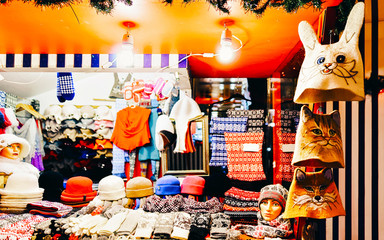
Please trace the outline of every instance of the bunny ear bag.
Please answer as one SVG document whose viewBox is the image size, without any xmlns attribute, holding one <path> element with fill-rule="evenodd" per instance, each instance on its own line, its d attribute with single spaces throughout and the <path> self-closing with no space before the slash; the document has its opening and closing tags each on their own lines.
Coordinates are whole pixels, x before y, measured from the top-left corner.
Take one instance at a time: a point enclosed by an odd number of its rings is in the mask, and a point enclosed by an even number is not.
<svg viewBox="0 0 384 240">
<path fill-rule="evenodd" d="M 324 45 L 320 44 L 312 27 L 308 22 L 302 21 L 299 25 L 299 35 L 305 49 L 305 57 L 299 74 L 298 81 L 294 98 L 294 102 L 304 104 L 331 101 L 361 101 L 365 99 L 364 88 L 364 74 L 363 63 L 358 46 L 358 40 L 364 17 L 364 2 L 357 2 L 354 6 L 349 14 L 345 29 L 339 41 L 335 43 Z"/>
</svg>

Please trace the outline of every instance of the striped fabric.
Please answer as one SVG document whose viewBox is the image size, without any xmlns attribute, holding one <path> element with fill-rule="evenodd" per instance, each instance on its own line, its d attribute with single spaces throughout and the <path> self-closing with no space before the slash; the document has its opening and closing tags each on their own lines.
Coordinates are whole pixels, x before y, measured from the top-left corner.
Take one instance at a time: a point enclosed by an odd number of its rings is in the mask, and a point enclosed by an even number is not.
<svg viewBox="0 0 384 240">
<path fill-rule="evenodd" d="M 0 54 L 0 68 L 7 68 L 9 72 L 10 68 L 30 68 L 34 69 L 55 68 L 109 68 L 117 68 L 122 64 L 119 64 L 119 59 L 116 54 Z M 134 59 L 134 68 L 161 68 L 165 67 L 176 68 L 187 68 L 186 54 L 135 54 Z"/>
</svg>

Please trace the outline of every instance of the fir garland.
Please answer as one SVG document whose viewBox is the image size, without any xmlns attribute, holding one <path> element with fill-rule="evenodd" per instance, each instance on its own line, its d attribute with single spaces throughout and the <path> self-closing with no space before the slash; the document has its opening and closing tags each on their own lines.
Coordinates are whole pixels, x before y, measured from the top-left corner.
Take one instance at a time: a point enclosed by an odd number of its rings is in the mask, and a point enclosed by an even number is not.
<svg viewBox="0 0 384 240">
<path fill-rule="evenodd" d="M 246 12 L 251 12 L 260 17 L 265 11 L 269 7 L 282 8 L 289 13 L 297 11 L 300 8 L 314 7 L 316 9 L 320 9 L 324 0 L 242 0 L 243 8 Z M 346 20 L 350 11 L 355 3 L 355 0 L 343 0 L 337 8 L 337 15 L 338 17 L 336 27 L 339 33 L 344 29 Z M 114 1 L 120 1 L 127 5 L 132 5 L 132 0 L 90 0 L 91 7 L 95 8 L 97 12 L 105 14 L 110 14 L 114 8 Z M 81 2 L 83 0 L 22 0 L 25 2 L 33 2 L 38 7 L 53 7 L 60 8 Z M 229 0 L 205 0 L 216 9 L 224 13 L 228 14 L 230 13 L 230 9 L 227 3 Z M 0 4 L 7 4 L 13 0 L 0 0 Z M 174 0 L 161 0 L 166 4 L 172 4 Z M 195 0 L 183 0 L 183 3 L 188 4 L 193 2 Z"/>
</svg>

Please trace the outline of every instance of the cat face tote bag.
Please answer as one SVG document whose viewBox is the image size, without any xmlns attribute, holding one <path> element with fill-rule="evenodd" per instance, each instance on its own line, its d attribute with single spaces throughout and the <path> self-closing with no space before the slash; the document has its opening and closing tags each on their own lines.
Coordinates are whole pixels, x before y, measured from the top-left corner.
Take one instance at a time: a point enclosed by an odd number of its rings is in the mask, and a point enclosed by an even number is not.
<svg viewBox="0 0 384 240">
<path fill-rule="evenodd" d="M 365 99 L 364 90 L 364 74 L 363 63 L 358 46 L 358 40 L 364 17 L 364 3 L 360 2 L 355 4 L 349 15 L 344 32 L 338 42 L 325 45 L 320 44 L 312 27 L 308 22 L 302 21 L 299 25 L 299 35 L 305 49 L 305 57 L 302 64 L 294 97 L 294 102 L 305 104 L 330 101 L 361 101 Z"/>
<path fill-rule="evenodd" d="M 305 172 L 299 168 L 295 169 L 294 178 L 289 190 L 285 211 L 283 217 L 284 218 L 306 217 L 318 219 L 330 218 L 338 216 L 345 216 L 345 211 L 343 207 L 339 193 L 334 182 L 332 170 L 330 168 L 326 168 L 318 172 Z"/>
<path fill-rule="evenodd" d="M 344 159 L 340 126 L 340 115 L 338 111 L 334 111 L 328 114 L 314 114 L 306 105 L 301 108 L 300 118 L 295 143 L 295 148 L 292 161 L 293 166 L 323 167 L 336 168 L 344 168 Z"/>
</svg>

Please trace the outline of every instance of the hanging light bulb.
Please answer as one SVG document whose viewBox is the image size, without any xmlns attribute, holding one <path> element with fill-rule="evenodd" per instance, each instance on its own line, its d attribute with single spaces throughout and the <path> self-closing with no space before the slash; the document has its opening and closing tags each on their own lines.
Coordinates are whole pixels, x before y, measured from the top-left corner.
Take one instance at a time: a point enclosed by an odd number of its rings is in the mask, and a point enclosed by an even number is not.
<svg viewBox="0 0 384 240">
<path fill-rule="evenodd" d="M 134 42 L 133 37 L 130 32 L 129 29 L 129 25 L 127 31 L 123 36 L 122 41 L 121 50 L 118 63 L 117 64 L 118 66 L 123 67 L 133 67 L 134 63 L 134 51 L 133 46 Z"/>
<path fill-rule="evenodd" d="M 232 45 L 232 33 L 225 25 L 225 31 L 224 29 L 221 35 L 221 37 L 220 46 L 218 54 L 219 61 L 224 62 L 222 63 L 227 63 L 231 62 L 234 56 L 234 51 Z"/>
</svg>

